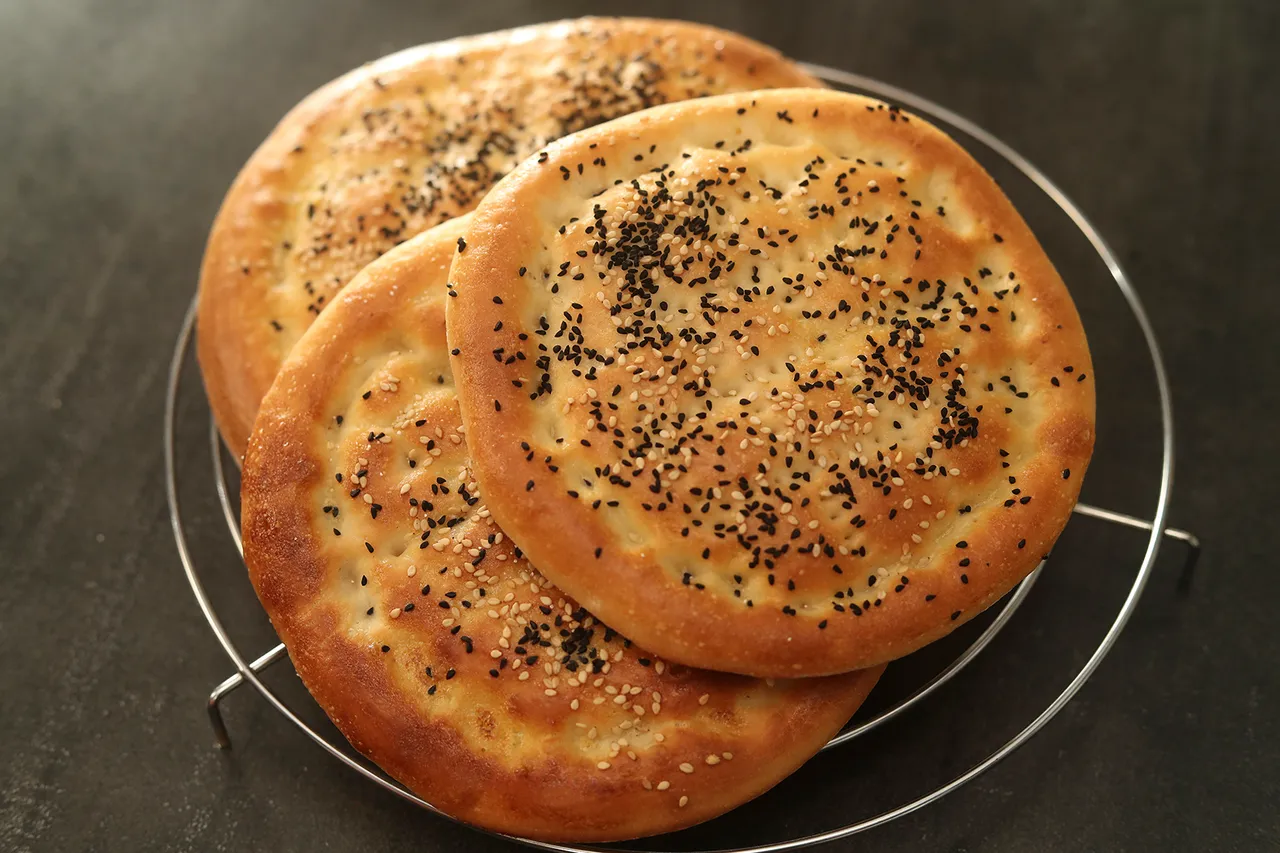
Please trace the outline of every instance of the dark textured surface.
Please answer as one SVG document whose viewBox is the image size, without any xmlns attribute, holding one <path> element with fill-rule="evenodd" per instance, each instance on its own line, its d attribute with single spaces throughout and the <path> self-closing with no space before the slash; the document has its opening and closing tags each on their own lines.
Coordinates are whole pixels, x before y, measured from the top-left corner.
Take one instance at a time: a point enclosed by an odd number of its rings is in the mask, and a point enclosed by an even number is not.
<svg viewBox="0 0 1280 853">
<path fill-rule="evenodd" d="M 230 667 L 199 614 L 179 569 L 164 502 L 160 426 L 168 354 L 193 288 L 206 227 L 231 176 L 277 117 L 306 92 L 357 63 L 413 43 L 601 9 L 590 3 L 501 3 L 175 2 L 12 2 L 0 4 L 0 408 L 3 572 L 0 592 L 0 850 L 503 850 L 503 844 L 420 813 L 339 767 L 247 690 L 226 702 L 235 751 L 214 751 L 201 703 Z M 938 100 L 989 127 L 1053 176 L 1105 232 L 1147 302 L 1173 377 L 1180 451 L 1172 523 L 1197 530 L 1207 549 L 1189 591 L 1178 593 L 1178 548 L 1168 547 L 1123 639 L 1076 700 L 1023 750 L 949 800 L 836 848 L 851 850 L 1266 850 L 1280 847 L 1280 681 L 1273 613 L 1280 592 L 1270 508 L 1280 505 L 1273 449 L 1278 351 L 1274 246 L 1280 117 L 1277 10 L 1272 3 L 859 3 L 834 18 L 827 3 L 649 4 L 646 13 L 694 16 L 771 42 L 794 56 L 879 77 Z M 1038 590 L 989 653 L 930 703 L 842 753 L 825 756 L 754 808 L 671 843 L 715 845 L 814 831 L 890 806 L 960 771 L 1009 736 L 1059 689 L 1105 629 L 1142 548 L 1138 535 L 1077 518 Z M 1118 301 L 1085 289 L 1080 247 L 1046 217 L 1042 237 L 1079 294 L 1099 365 L 1100 444 L 1086 499 L 1146 515 L 1154 502 L 1153 407 L 1132 323 L 1107 313 Z M 189 533 L 236 639 L 254 653 L 272 642 L 240 571 L 208 487 L 205 411 L 190 370 L 177 421 Z M 886 696 L 905 685 L 917 661 L 886 677 Z M 286 667 L 269 679 L 298 694 Z"/>
</svg>

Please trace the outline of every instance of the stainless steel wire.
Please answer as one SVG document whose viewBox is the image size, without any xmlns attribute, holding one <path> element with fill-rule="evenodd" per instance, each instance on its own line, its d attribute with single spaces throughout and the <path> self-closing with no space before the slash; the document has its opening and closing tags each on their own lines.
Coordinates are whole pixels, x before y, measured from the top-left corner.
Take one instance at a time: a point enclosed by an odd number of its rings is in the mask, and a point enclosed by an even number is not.
<svg viewBox="0 0 1280 853">
<path fill-rule="evenodd" d="M 1023 580 L 1000 608 L 996 616 L 970 646 L 924 685 L 908 696 L 851 729 L 842 732 L 822 748 L 824 752 L 867 733 L 907 710 L 944 685 L 968 665 L 995 637 L 1026 599 L 1045 565 L 1043 561 L 1027 578 Z M 215 423 L 210 421 L 210 438 L 216 489 L 229 533 L 243 555 L 241 535 L 235 509 L 229 497 L 231 491 L 226 480 L 222 442 Z M 243 683 L 243 678 L 237 672 L 220 684 L 210 696 L 210 710 L 219 745 L 229 749 L 230 741 L 217 710 L 217 701 Z M 251 669 L 257 672 L 279 659 L 285 647 L 281 644 L 251 663 Z"/>
<path fill-rule="evenodd" d="M 869 93 L 907 107 L 956 128 L 1004 158 L 1045 193 L 1066 213 L 1104 262 L 1138 324 L 1152 360 L 1161 418 L 1161 470 L 1154 514 L 1150 521 L 1082 504 L 1077 513 L 1149 531 L 1148 541 L 1137 574 L 1115 619 L 1088 660 L 1052 702 L 1035 719 L 995 751 L 947 783 L 893 809 L 836 828 L 775 843 L 720 850 L 707 853 L 782 853 L 842 839 L 884 824 L 925 807 L 950 794 L 998 763 L 1036 734 L 1072 699 L 1112 648 L 1131 615 L 1154 567 L 1162 533 L 1179 538 L 1198 550 L 1198 539 L 1185 531 L 1165 529 L 1173 474 L 1172 405 L 1167 375 L 1151 324 L 1137 295 L 1113 252 L 1087 218 L 1045 175 L 1007 145 L 964 117 L 900 88 L 845 71 L 808 64 L 808 70 L 832 84 Z M 443 813 L 309 726 L 259 677 L 258 671 L 284 656 L 284 646 L 278 646 L 252 662 L 247 661 L 222 625 L 197 572 L 185 534 L 177 482 L 175 432 L 177 399 L 195 317 L 194 300 L 186 315 L 170 364 L 164 426 L 164 450 L 170 519 L 180 559 L 200 609 L 237 672 L 215 689 L 209 700 L 210 716 L 220 743 L 229 743 L 216 705 L 221 696 L 243 683 L 249 683 L 276 709 L 320 747 L 369 780 L 396 795 L 446 817 Z M 917 704 L 960 672 L 989 644 L 1029 595 L 1044 563 L 1007 600 L 999 614 L 967 649 L 936 676 L 905 699 L 832 740 L 828 749 L 870 732 Z M 216 430 L 210 430 L 215 484 L 222 511 L 237 548 L 242 546 Z M 595 853 L 605 848 L 501 837 L 538 849 L 568 853 Z"/>
</svg>

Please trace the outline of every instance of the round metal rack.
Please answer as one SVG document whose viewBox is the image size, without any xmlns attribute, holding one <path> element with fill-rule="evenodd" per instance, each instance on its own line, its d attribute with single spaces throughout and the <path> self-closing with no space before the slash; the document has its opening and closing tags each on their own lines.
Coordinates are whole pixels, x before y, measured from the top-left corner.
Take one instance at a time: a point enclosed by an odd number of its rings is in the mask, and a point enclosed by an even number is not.
<svg viewBox="0 0 1280 853">
<path fill-rule="evenodd" d="M 1185 577 L 1199 553 L 1199 543 L 1194 534 L 1165 526 L 1172 482 L 1174 445 L 1170 391 L 1166 372 L 1147 313 L 1113 252 L 1081 211 L 1038 169 L 1004 143 L 969 120 L 922 97 L 880 81 L 835 69 L 806 65 L 808 70 L 837 88 L 866 93 L 900 105 L 957 130 L 980 143 L 1027 178 L 1065 213 L 1104 263 L 1139 328 L 1150 357 L 1158 397 L 1161 428 L 1159 483 L 1151 521 L 1081 503 L 1074 513 L 1147 532 L 1146 547 L 1128 593 L 1101 641 L 1058 695 L 1039 714 L 999 748 L 946 783 L 892 809 L 835 828 L 774 843 L 721 850 L 715 853 L 783 853 L 841 839 L 882 825 L 920 809 L 952 793 L 1001 761 L 1043 728 L 1072 699 L 1110 651 L 1130 617 L 1153 570 L 1162 537 L 1178 538 L 1188 547 Z M 325 751 L 376 785 L 437 814 L 444 814 L 359 757 L 336 734 L 326 736 L 307 723 L 284 699 L 258 676 L 262 670 L 285 656 L 283 643 L 250 661 L 229 636 L 206 590 L 188 541 L 188 522 L 181 513 L 176 465 L 176 415 L 183 368 L 192 356 L 191 338 L 195 319 L 194 299 L 178 336 L 170 367 L 164 423 L 164 444 L 167 498 L 177 549 L 193 593 L 213 632 L 237 671 L 214 689 L 208 700 L 208 713 L 219 747 L 230 748 L 230 739 L 219 708 L 222 697 L 248 682 L 273 707 Z M 957 675 L 989 645 L 1031 593 L 1044 567 L 1044 562 L 1007 597 L 990 623 L 957 657 L 909 695 L 838 735 L 823 749 L 830 750 L 864 736 L 917 705 Z M 226 474 L 227 455 L 210 420 L 211 474 L 228 530 L 237 549 L 241 548 L 238 517 Z M 531 847 L 563 853 L 598 853 L 602 848 L 500 836 Z"/>
</svg>

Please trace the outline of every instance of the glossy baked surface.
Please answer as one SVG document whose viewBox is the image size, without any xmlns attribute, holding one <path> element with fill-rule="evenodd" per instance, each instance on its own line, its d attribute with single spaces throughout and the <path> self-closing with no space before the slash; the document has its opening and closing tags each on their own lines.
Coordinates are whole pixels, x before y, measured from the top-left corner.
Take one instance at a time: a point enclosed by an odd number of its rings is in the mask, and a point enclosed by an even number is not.
<svg viewBox="0 0 1280 853">
<path fill-rule="evenodd" d="M 1068 291 L 1022 219 L 988 175 L 952 139 L 923 121 L 859 96 L 808 89 L 732 95 L 656 108 L 567 137 L 517 168 L 480 204 L 452 270 L 448 321 L 455 375 L 479 480 L 497 519 L 551 579 L 634 640 L 683 663 L 757 675 L 816 675 L 865 667 L 901 656 L 946 633 L 1003 595 L 1045 556 L 1070 516 L 1094 442 L 1094 386 L 1086 339 Z"/>
<path fill-rule="evenodd" d="M 209 239 L 201 275 L 198 333 L 201 368 L 219 427 L 236 455 L 242 454 L 258 405 L 286 354 L 313 320 L 360 269 L 386 251 L 431 226 L 471 210 L 494 183 L 539 147 L 568 133 L 652 105 L 722 92 L 821 84 L 769 48 L 731 33 L 701 25 L 643 19 L 586 18 L 452 40 L 399 52 L 356 70 L 313 93 L 286 116 L 245 165 L 224 201 Z"/>
<path fill-rule="evenodd" d="M 433 804 L 460 819 L 498 831 L 559 840 L 609 840 L 659 833 L 708 819 L 768 789 L 818 750 L 851 716 L 879 676 L 879 670 L 829 678 L 770 682 L 672 665 L 610 631 L 540 575 L 495 523 L 473 478 L 447 358 L 444 324 L 445 274 L 465 222 L 454 221 L 428 232 L 369 266 L 303 337 L 267 396 L 244 465 L 242 498 L 245 555 L 254 585 L 306 686 L 352 744 Z"/>
</svg>

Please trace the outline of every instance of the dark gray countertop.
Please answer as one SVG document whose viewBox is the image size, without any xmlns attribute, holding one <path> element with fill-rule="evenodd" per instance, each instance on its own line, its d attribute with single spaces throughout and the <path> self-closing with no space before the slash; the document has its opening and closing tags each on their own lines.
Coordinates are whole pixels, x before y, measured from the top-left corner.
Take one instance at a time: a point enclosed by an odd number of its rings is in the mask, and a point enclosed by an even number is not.
<svg viewBox="0 0 1280 853">
<path fill-rule="evenodd" d="M 179 569 L 164 499 L 160 423 L 169 351 L 192 293 L 207 226 L 233 173 L 280 115 L 306 92 L 357 63 L 414 43 L 601 10 L 603 3 L 342 3 L 332 0 L 186 2 L 13 0 L 0 6 L 0 483 L 0 850 L 501 850 L 504 844 L 421 813 L 340 768 L 247 689 L 226 701 L 235 750 L 217 752 L 202 707 L 210 688 L 232 670 L 200 615 Z M 615 11 L 687 16 L 737 29 L 801 58 L 878 77 L 935 99 L 988 127 L 1043 168 L 1097 221 L 1145 299 L 1166 354 L 1175 394 L 1178 478 L 1171 522 L 1201 534 L 1206 551 L 1188 590 L 1179 591 L 1179 548 L 1168 547 L 1122 640 L 1074 702 L 1023 750 L 945 802 L 831 849 L 940 851 L 1259 850 L 1280 849 L 1280 667 L 1277 663 L 1278 540 L 1267 507 L 1280 505 L 1274 442 L 1280 301 L 1274 256 L 1280 157 L 1280 13 L 1270 2 L 852 3 L 782 3 L 611 5 Z M 836 756 L 826 756 L 741 816 L 671 843 L 711 845 L 781 837 L 867 815 L 954 775 L 1004 740 L 1062 687 L 1118 608 L 1142 547 L 1138 535 L 1078 519 L 1059 545 L 1064 558 L 985 656 L 930 703 Z M 1102 304 L 1081 295 L 1100 371 L 1100 450 L 1085 493 L 1089 501 L 1148 516 L 1154 507 L 1155 421 L 1130 323 L 1090 317 Z M 205 415 L 191 371 L 178 419 L 190 535 L 237 640 L 254 653 L 271 645 L 208 490 Z M 271 679 L 298 694 L 286 667 Z"/>
</svg>

